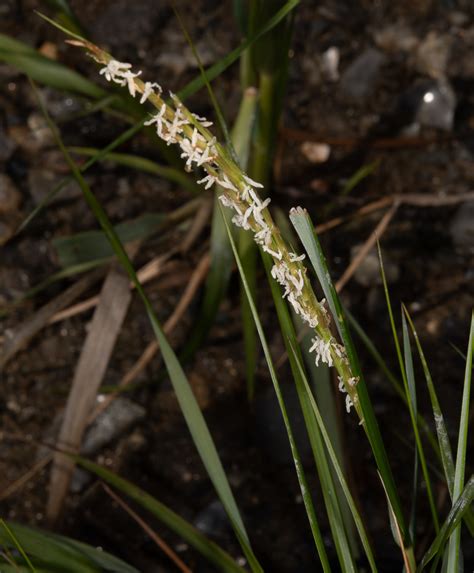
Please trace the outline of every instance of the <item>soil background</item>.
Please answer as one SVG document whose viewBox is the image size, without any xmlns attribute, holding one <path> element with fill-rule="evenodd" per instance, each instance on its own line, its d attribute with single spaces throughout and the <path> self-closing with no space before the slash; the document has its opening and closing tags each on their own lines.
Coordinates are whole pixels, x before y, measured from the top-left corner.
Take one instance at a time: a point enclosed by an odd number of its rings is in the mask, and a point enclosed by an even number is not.
<svg viewBox="0 0 474 573">
<path fill-rule="evenodd" d="M 426 202 L 402 202 L 381 239 L 395 312 L 402 301 L 410 310 L 425 350 L 455 449 L 465 364 L 457 349 L 465 353 L 473 301 L 474 199 L 445 205 L 445 200 L 474 190 L 474 9 L 468 0 L 356 1 L 326 0 L 301 3 L 297 10 L 287 89 L 276 156 L 272 203 L 287 212 L 291 206 L 305 206 L 318 224 L 340 216 L 349 220 L 320 236 L 334 280 L 340 278 L 385 211 L 350 217 L 365 204 L 396 195 L 426 197 Z M 208 338 L 186 369 L 223 461 L 256 553 L 266 571 L 278 573 L 316 571 L 319 567 L 263 356 L 258 361 L 256 400 L 250 406 L 246 397 L 238 283 L 235 276 Z M 0 207 L 0 303 L 4 308 L 59 269 L 54 239 L 98 227 L 78 189 L 72 184 L 18 236 L 12 232 L 68 170 L 44 123 L 27 79 L 13 67 L 0 63 L 0 171 L 4 193 Z M 148 491 L 240 558 L 241 553 L 197 454 L 160 361 L 155 358 L 126 397 L 139 411 L 131 426 L 96 453 L 94 458 Z M 11 435 L 41 441 L 54 436 L 91 316 L 90 311 L 47 327 L 1 372 L 0 486 L 5 487 L 23 475 L 38 459 L 38 446 L 13 440 Z M 70 3 L 93 40 L 143 71 L 143 75 L 176 92 L 199 73 L 169 3 L 150 0 L 75 1 Z M 91 477 L 77 474 L 60 532 L 109 550 L 146 572 L 174 571 L 167 559 Z M 95 166 L 86 176 L 114 224 L 153 212 L 169 212 L 191 198 L 190 193 L 160 178 L 108 163 Z M 391 536 L 385 500 L 364 435 L 354 415 L 346 416 L 341 398 L 340 423 L 344 430 L 350 478 L 385 572 L 402 570 L 399 554 Z M 408 413 L 360 343 L 366 378 L 407 514 L 411 501 L 413 446 Z M 0 30 L 49 54 L 100 83 L 94 63 L 64 43 L 62 36 L 33 12 L 49 8 L 34 0 L 1 0 Z M 343 299 L 396 373 L 397 365 L 375 254 L 371 253 L 344 289 Z M 87 105 L 81 98 L 39 86 L 49 110 L 59 124 L 67 145 L 103 147 L 127 127 L 121 119 L 101 112 L 78 117 Z M 198 1 L 177 3 L 205 66 L 212 64 L 238 45 L 239 35 L 229 2 Z M 113 388 L 154 337 L 141 302 L 134 296 L 103 384 Z M 190 252 L 174 258 L 172 270 L 146 287 L 161 320 L 169 317 L 209 241 L 208 228 Z M 49 468 L 45 469 L 0 503 L 2 517 L 44 528 Z M 286 364 L 279 370 L 324 529 L 328 531 L 289 370 Z M 77 279 L 67 279 L 54 284 L 0 318 L 3 341 L 35 311 Z M 240 97 L 238 65 L 232 67 L 212 84 L 229 122 L 235 117 Z M 284 353 L 263 272 L 259 281 L 259 306 L 275 357 Z M 195 572 L 212 571 L 198 554 L 147 515 L 142 514 Z M 139 266 L 183 240 L 181 227 L 144 243 L 135 262 Z M 186 341 L 200 306 L 198 296 L 170 338 L 178 350 Z M 162 161 L 147 135 L 139 135 L 119 150 Z M 433 535 L 425 496 L 420 495 L 419 546 L 426 548 Z M 207 93 L 203 89 L 186 103 L 197 113 L 214 117 Z M 419 408 L 431 420 L 428 394 L 416 359 Z M 437 470 L 432 472 L 436 501 L 445 513 L 449 496 Z M 474 546 L 465 536 L 465 571 L 474 570 Z M 350 190 L 351 177 L 367 165 L 369 174 Z M 334 547 L 327 535 L 328 551 L 334 558 Z"/>
</svg>

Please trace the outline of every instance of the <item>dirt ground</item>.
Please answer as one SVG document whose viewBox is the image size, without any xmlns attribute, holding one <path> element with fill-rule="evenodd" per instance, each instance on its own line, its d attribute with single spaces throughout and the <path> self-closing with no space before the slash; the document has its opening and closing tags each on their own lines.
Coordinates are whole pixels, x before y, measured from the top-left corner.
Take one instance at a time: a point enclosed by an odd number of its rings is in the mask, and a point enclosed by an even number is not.
<svg viewBox="0 0 474 573">
<path fill-rule="evenodd" d="M 399 206 L 380 236 L 396 312 L 403 301 L 411 312 L 421 338 L 455 448 L 465 365 L 456 348 L 465 352 L 473 300 L 474 224 L 474 9 L 468 0 L 367 1 L 324 0 L 303 3 L 297 10 L 288 85 L 277 152 L 272 202 L 286 211 L 297 204 L 307 208 L 318 225 L 342 216 L 345 222 L 320 234 L 334 280 L 338 281 L 392 204 Z M 217 445 L 256 552 L 265 570 L 276 573 L 317 571 L 314 547 L 281 427 L 270 428 L 278 414 L 263 356 L 259 360 L 255 403 L 247 404 L 237 283 L 236 276 L 207 341 L 186 369 Z M 76 186 L 70 185 L 23 233 L 12 237 L 13 230 L 69 170 L 43 122 L 28 80 L 15 69 L 0 62 L 0 293 L 0 307 L 10 308 L 13 301 L 59 269 L 53 240 L 98 226 Z M 215 539 L 234 556 L 242 555 L 196 452 L 159 359 L 154 358 L 125 397 L 140 408 L 132 426 L 94 453 L 93 457 L 151 493 Z M 12 436 L 42 441 L 54 434 L 92 314 L 90 310 L 48 326 L 6 365 L 1 377 L 0 487 L 7 488 L 38 461 L 38 445 L 18 443 Z M 172 90 L 178 90 L 199 73 L 169 4 L 149 0 L 76 2 L 70 2 L 94 40 Z M 164 555 L 94 481 L 77 475 L 60 531 L 106 549 L 149 573 L 174 570 Z M 169 212 L 190 199 L 190 193 L 160 178 L 108 163 L 93 167 L 86 177 L 115 224 L 151 212 Z M 400 571 L 400 558 L 390 532 L 385 500 L 365 440 L 355 418 L 341 413 L 351 480 L 385 572 Z M 414 442 L 408 448 L 409 418 L 389 384 L 360 344 L 368 385 L 407 512 L 410 505 Z M 343 289 L 343 300 L 396 372 L 395 354 L 374 252 L 370 253 Z M 46 9 L 41 2 L 5 0 L 0 5 L 0 30 L 45 51 L 57 48 L 56 58 L 97 81 L 94 63 L 63 43 L 63 37 L 35 15 L 33 9 Z M 41 87 L 41 92 L 68 145 L 103 147 L 127 127 L 119 118 L 100 113 L 72 119 L 86 105 L 80 98 Z M 184 18 L 205 65 L 211 65 L 239 43 L 230 4 L 203 0 L 182 4 Z M 103 383 L 113 387 L 129 369 L 153 337 L 142 303 L 134 296 Z M 175 257 L 169 271 L 146 287 L 161 320 L 169 317 L 208 244 L 207 228 L 188 254 Z M 49 468 L 45 468 L 0 503 L 2 517 L 44 527 Z M 60 280 L 0 318 L 2 343 L 34 312 L 78 279 Z M 215 81 L 216 95 L 231 122 L 239 102 L 238 65 Z M 212 570 L 193 550 L 147 515 L 147 519 L 196 573 Z M 259 303 L 275 357 L 283 354 L 283 347 L 262 272 Z M 145 242 L 135 261 L 138 268 L 183 239 L 181 228 Z M 200 304 L 197 296 L 170 338 L 177 350 L 185 343 Z M 161 161 L 156 149 L 143 134 L 119 149 Z M 424 496 L 420 496 L 419 543 L 426 548 L 433 534 Z M 296 426 L 300 418 L 287 364 L 279 369 Z M 188 101 L 194 112 L 213 115 L 204 89 Z M 419 408 L 430 418 L 429 398 L 417 363 Z M 448 498 L 444 482 L 432 471 L 436 500 L 445 511 Z M 364 206 L 397 196 L 398 200 L 368 214 L 353 215 Z M 465 539 L 465 571 L 474 565 L 474 545 Z M 350 189 L 353 175 L 365 165 L 369 173 Z M 320 493 L 313 477 L 315 500 L 325 524 Z M 98 281 L 81 298 L 98 293 Z M 302 450 L 308 447 L 300 428 Z M 328 537 L 328 552 L 336 555 Z"/>
</svg>

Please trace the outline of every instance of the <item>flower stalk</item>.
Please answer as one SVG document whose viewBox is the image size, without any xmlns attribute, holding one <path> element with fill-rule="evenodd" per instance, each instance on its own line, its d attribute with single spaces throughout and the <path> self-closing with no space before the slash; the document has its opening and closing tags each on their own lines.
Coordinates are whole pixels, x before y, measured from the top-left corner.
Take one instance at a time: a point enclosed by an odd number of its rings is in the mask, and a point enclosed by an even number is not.
<svg viewBox="0 0 474 573">
<path fill-rule="evenodd" d="M 213 123 L 190 112 L 175 94 L 170 93 L 170 100 L 165 101 L 162 96 L 162 89 L 158 83 L 144 82 L 140 79 L 141 71 L 133 73 L 131 64 L 120 62 L 90 42 L 70 40 L 70 44 L 86 48 L 93 58 L 104 66 L 99 72 L 106 80 L 127 88 L 132 97 L 140 96 L 141 105 L 149 101 L 157 110 L 145 125 L 155 125 L 157 135 L 169 145 L 175 144 L 180 147 L 187 172 L 200 167 L 206 174 L 198 181 L 206 190 L 217 184 L 220 194 L 219 199 L 223 205 L 235 212 L 232 221 L 236 226 L 252 232 L 255 242 L 273 258 L 272 276 L 283 289 L 283 295 L 301 318 L 314 332 L 310 352 L 314 352 L 316 365 L 321 362 L 335 367 L 338 373 L 339 389 L 346 394 L 346 408 L 348 412 L 353 405 L 363 423 L 363 417 L 357 394 L 357 378 L 353 376 L 344 347 L 335 340 L 330 327 L 330 317 L 324 305 L 324 300 L 318 301 L 312 288 L 304 263 L 305 255 L 298 255 L 291 251 L 274 222 L 269 210 L 270 198 L 261 199 L 258 191 L 264 187 L 246 175 L 223 146 L 218 142 L 209 129 Z"/>
</svg>

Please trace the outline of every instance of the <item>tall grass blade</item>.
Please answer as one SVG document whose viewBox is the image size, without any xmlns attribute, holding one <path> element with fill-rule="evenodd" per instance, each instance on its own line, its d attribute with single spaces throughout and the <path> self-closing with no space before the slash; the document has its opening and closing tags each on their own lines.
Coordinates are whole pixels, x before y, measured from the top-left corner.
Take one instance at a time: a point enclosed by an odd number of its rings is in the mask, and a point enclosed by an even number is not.
<svg viewBox="0 0 474 573">
<path fill-rule="evenodd" d="M 68 150 L 72 153 L 94 158 L 101 156 L 96 161 L 106 160 L 131 169 L 154 175 L 175 183 L 193 194 L 202 193 L 202 190 L 192 178 L 181 170 L 156 163 L 156 162 L 147 158 L 127 153 L 115 153 L 110 151 L 105 155 L 98 148 L 84 147 L 69 147 Z"/>
<path fill-rule="evenodd" d="M 474 498 L 474 475 L 472 475 L 461 493 L 456 500 L 445 521 L 435 539 L 430 547 L 423 557 L 416 573 L 421 573 L 430 561 L 434 558 L 440 559 L 442 555 L 442 551 L 443 547 L 456 528 L 460 528 L 462 518 L 472 505 Z M 450 568 L 449 573 L 458 573 L 458 569 Z"/>
<path fill-rule="evenodd" d="M 105 260 L 113 257 L 114 253 L 106 236 L 102 231 L 85 231 L 69 236 L 56 238 L 52 242 L 58 261 L 65 269 Z M 155 213 L 147 213 L 136 218 L 116 225 L 115 230 L 122 243 L 128 243 L 149 238 L 154 235 L 161 234 L 171 227 L 176 228 L 184 221 L 194 216 L 204 202 L 201 198 L 195 198 L 174 210 L 165 214 Z"/>
<path fill-rule="evenodd" d="M 18 551 L 27 564 L 30 570 L 34 573 L 37 572 L 26 553 L 22 545 L 12 530 L 3 519 L 0 519 L 0 524 L 7 534 L 14 546 Z"/>
<path fill-rule="evenodd" d="M 405 369 L 407 380 L 408 391 L 406 395 L 410 408 L 413 413 L 413 419 L 417 425 L 418 413 L 416 387 L 412 355 L 408 330 L 405 317 L 402 310 L 403 345 L 404 349 Z M 413 482 L 412 505 L 409 526 L 410 532 L 414 545 L 416 541 L 416 525 L 418 489 L 419 457 L 418 452 L 418 448 L 415 448 L 414 455 Z"/>
<path fill-rule="evenodd" d="M 59 264 L 64 268 L 98 261 L 113 257 L 114 252 L 105 234 L 100 231 L 84 231 L 71 236 L 59 237 L 53 240 L 53 246 L 56 252 Z M 148 213 L 132 221 L 127 221 L 119 224 L 115 227 L 115 231 L 120 240 L 125 244 L 148 237 L 160 229 L 160 227 L 165 219 L 164 215 L 156 213 Z"/>
<path fill-rule="evenodd" d="M 280 23 L 300 2 L 300 0 L 288 0 L 269 20 L 250 37 L 244 40 L 240 45 L 206 71 L 206 75 L 210 82 L 219 75 L 240 57 L 241 54 L 268 32 Z M 179 94 L 181 99 L 184 99 L 199 89 L 203 86 L 203 81 L 202 77 L 198 77 L 189 83 Z"/>
<path fill-rule="evenodd" d="M 317 237 L 314 232 L 314 227 L 308 214 L 300 210 L 294 210 L 290 215 L 290 219 L 302 243 L 315 271 L 329 305 L 333 317 L 346 350 L 353 374 L 359 377 L 357 388 L 360 403 L 364 418 L 363 426 L 370 444 L 389 499 L 401 531 L 408 553 L 412 554 L 410 535 L 404 519 L 400 500 L 396 488 L 388 458 L 361 370 L 357 354 L 344 314 L 342 306 L 331 279 L 324 255 Z"/>
<path fill-rule="evenodd" d="M 470 395 L 472 375 L 474 344 L 474 313 L 472 313 L 468 346 L 466 354 L 466 360 L 464 384 L 462 400 L 456 461 L 453 492 L 453 502 L 456 502 L 461 494 L 464 485 L 469 422 L 470 404 Z M 461 525 L 459 524 L 454 530 L 449 541 L 448 558 L 448 562 L 447 569 L 448 573 L 457 573 L 460 560 Z"/>
<path fill-rule="evenodd" d="M 447 485 L 451 496 L 453 495 L 454 485 L 454 474 L 455 472 L 451 446 L 448 433 L 437 395 L 426 359 L 416 329 L 406 307 L 404 311 L 410 326 L 417 348 L 422 365 L 430 397 L 438 440 L 442 463 Z"/>
<path fill-rule="evenodd" d="M 399 342 L 391 303 L 390 296 L 383 263 L 380 245 L 378 245 L 378 249 L 381 273 L 393 338 L 399 360 L 400 368 L 406 396 L 407 400 L 407 404 L 413 429 L 418 453 L 426 488 L 427 495 L 434 526 L 436 533 L 439 531 L 439 520 L 427 466 L 426 459 L 418 428 L 414 377 L 411 351 L 409 340 L 408 329 L 404 313 L 402 311 L 402 322 L 405 357 L 404 362 Z"/>
<path fill-rule="evenodd" d="M 389 497 L 388 497 L 386 488 L 379 471 L 378 472 L 386 497 L 388 508 L 391 529 L 393 538 L 401 550 L 404 566 L 403 573 L 414 573 L 416 566 L 412 550 L 407 550 L 401 530 L 400 525 L 395 514 Z"/>
<path fill-rule="evenodd" d="M 103 98 L 107 92 L 80 74 L 58 62 L 50 59 L 44 56 L 26 44 L 3 34 L 0 34 L 0 60 L 15 67 L 36 81 L 37 81 L 57 89 L 75 93 L 95 99 Z"/>
<path fill-rule="evenodd" d="M 333 539 L 337 554 L 343 571 L 350 571 L 355 567 L 351 547 L 351 543 L 344 526 L 344 519 L 339 504 L 339 499 L 324 447 L 324 443 L 321 437 L 316 420 L 305 391 L 298 368 L 291 351 L 290 342 L 299 354 L 300 351 L 294 325 L 286 301 L 282 299 L 280 289 L 271 276 L 272 261 L 268 255 L 264 253 L 263 259 L 279 322 L 289 360 L 311 447 L 316 466 Z"/>
<path fill-rule="evenodd" d="M 104 158 L 114 149 L 131 138 L 143 128 L 146 118 L 144 118 L 122 133 L 105 147 L 92 157 L 83 165 L 78 168 L 81 173 L 85 172 L 97 162 L 98 162 Z M 25 219 L 17 230 L 17 234 L 23 231 L 31 222 L 50 202 L 54 197 L 58 195 L 63 188 L 73 179 L 73 175 L 59 182 L 35 208 Z"/>
<path fill-rule="evenodd" d="M 73 456 L 77 463 L 85 469 L 96 475 L 112 486 L 125 494 L 153 515 L 203 555 L 209 562 L 214 564 L 219 570 L 231 573 L 243 573 L 243 568 L 239 566 L 229 554 L 212 541 L 206 537 L 192 525 L 158 500 L 135 485 L 107 469 L 84 458 L 77 456 Z"/>
<path fill-rule="evenodd" d="M 107 571 L 111 573 L 138 573 L 137 569 L 127 564 L 120 559 L 102 550 L 66 537 L 17 524 L 8 521 L 8 527 L 24 550 L 37 565 L 39 573 L 44 568 L 49 571 L 59 571 L 67 573 L 97 573 L 101 571 Z M 13 547 L 7 536 L 0 530 L 0 542 L 6 546 Z"/>
<path fill-rule="evenodd" d="M 440 457 L 446 481 L 451 498 L 453 497 L 455 469 L 451 445 L 443 414 L 439 402 L 436 391 L 425 355 L 417 332 L 408 310 L 404 306 L 404 311 L 412 332 L 423 369 L 430 397 L 438 442 L 439 446 Z M 474 533 L 474 514 L 472 509 L 465 514 L 464 520 L 472 536 Z M 466 355 L 463 359 L 466 360 Z"/>
<path fill-rule="evenodd" d="M 181 409 L 195 444 L 210 478 L 228 515 L 238 539 L 253 571 L 262 571 L 251 548 L 245 528 L 223 467 L 203 415 L 181 366 L 163 331 L 150 302 L 137 276 L 133 266 L 123 246 L 103 208 L 91 190 L 66 148 L 38 93 L 38 98 L 43 112 L 54 135 L 55 139 L 83 193 L 88 204 L 109 240 L 119 261 L 129 276 L 144 304 L 155 335 L 160 346 L 164 362 L 169 375 Z"/>
<path fill-rule="evenodd" d="M 323 421 L 342 470 L 345 473 L 345 462 L 343 429 L 338 411 L 331 370 L 327 365 L 323 363 L 317 366 L 310 352 L 313 334 L 290 307 L 292 319 L 302 353 L 302 359 L 307 371 L 311 387 L 322 415 Z M 359 551 L 357 535 L 350 509 L 346 502 L 334 468 L 330 467 L 335 489 L 335 495 L 338 500 L 345 530 L 352 553 L 355 558 L 359 558 Z M 297 238 L 291 225 L 286 215 L 280 208 L 275 211 L 275 219 L 278 227 L 287 243 L 293 245 L 297 243 Z M 277 305 L 285 309 L 285 305 L 279 296 Z"/>
<path fill-rule="evenodd" d="M 392 386 L 397 395 L 407 404 L 407 400 L 402 384 L 394 373 L 391 371 L 386 362 L 372 341 L 368 336 L 360 324 L 348 310 L 344 309 L 345 315 L 352 329 L 360 339 L 373 359 Z M 421 413 L 418 414 L 418 422 L 426 437 L 434 453 L 438 459 L 441 459 L 439 447 L 438 443 L 428 423 Z"/>
<path fill-rule="evenodd" d="M 272 381 L 280 408 L 294 461 L 295 468 L 308 518 L 315 543 L 324 572 L 329 572 L 330 568 L 326 552 L 314 509 L 312 499 L 310 494 L 300 456 L 296 445 L 280 387 L 270 352 L 260 320 L 246 277 L 230 228 L 226 221 L 226 227 L 228 236 L 246 294 L 255 324 L 265 356 L 268 368 Z M 223 211 L 222 207 L 219 208 Z"/>
<path fill-rule="evenodd" d="M 70 6 L 67 0 L 47 0 L 47 2 L 51 8 L 57 11 L 56 17 L 59 21 L 63 23 L 65 27 L 81 36 L 85 36 L 85 33 L 76 15 Z"/>
<path fill-rule="evenodd" d="M 318 425 L 320 431 L 342 490 L 353 518 L 363 546 L 372 572 L 376 572 L 377 570 L 375 559 L 362 519 L 352 496 L 337 455 L 332 443 L 322 416 L 312 393 L 300 359 L 293 346 L 291 346 L 293 357 L 297 364 L 304 384 L 306 393 L 317 421 Z"/>
</svg>

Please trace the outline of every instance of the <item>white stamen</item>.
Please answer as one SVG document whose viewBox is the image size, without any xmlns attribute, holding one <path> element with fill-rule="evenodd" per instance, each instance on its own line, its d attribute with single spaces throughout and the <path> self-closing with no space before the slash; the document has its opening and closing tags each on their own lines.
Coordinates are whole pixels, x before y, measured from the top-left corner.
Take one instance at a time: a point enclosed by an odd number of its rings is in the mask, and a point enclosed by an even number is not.
<svg viewBox="0 0 474 573">
<path fill-rule="evenodd" d="M 199 115 L 192 113 L 193 117 L 204 127 L 209 127 L 213 125 L 213 122 L 208 120 L 207 119 L 207 118 L 199 116 Z"/>
<path fill-rule="evenodd" d="M 222 187 L 228 189 L 232 191 L 238 192 L 238 190 L 236 186 L 231 182 L 226 174 L 220 174 L 223 176 L 216 182 Z"/>
<path fill-rule="evenodd" d="M 209 174 L 199 181 L 198 179 L 198 184 L 204 184 L 205 182 L 205 189 L 208 189 L 212 187 L 217 181 L 217 177 L 213 175 Z M 224 198 L 224 195 L 219 196 Z"/>
<path fill-rule="evenodd" d="M 303 261 L 307 255 L 303 254 L 299 256 L 298 256 L 294 253 L 293 252 L 289 252 L 290 263 L 291 262 L 296 262 Z"/>
<path fill-rule="evenodd" d="M 145 82 L 143 91 L 142 96 L 140 100 L 140 104 L 144 104 L 153 93 L 154 95 L 156 89 L 158 93 L 158 95 L 161 95 L 162 91 L 162 90 L 161 86 L 157 83 L 147 82 Z"/>
<path fill-rule="evenodd" d="M 262 184 L 257 182 L 253 180 L 249 177 L 247 175 L 243 174 L 243 177 L 246 182 L 251 186 L 258 188 L 262 188 L 264 187 Z"/>
<path fill-rule="evenodd" d="M 330 350 L 331 345 L 331 341 L 324 342 L 323 338 L 317 337 L 312 339 L 313 344 L 309 350 L 309 352 L 315 352 L 316 356 L 315 361 L 316 366 L 319 366 L 319 362 L 326 363 L 330 368 L 333 364 L 333 362 Z"/>
<path fill-rule="evenodd" d="M 353 402 L 348 393 L 346 396 L 345 402 L 346 404 L 346 412 L 349 413 L 350 413 L 351 407 L 353 406 Z"/>
<path fill-rule="evenodd" d="M 275 251 L 271 249 L 266 245 L 263 245 L 262 248 L 263 250 L 278 260 L 281 261 L 283 257 L 281 251 Z"/>
<path fill-rule="evenodd" d="M 123 80 L 124 73 L 132 67 L 131 64 L 127 63 L 120 62 L 113 59 L 108 62 L 106 66 L 99 71 L 99 74 L 104 75 L 107 81 L 112 81 L 120 84 Z"/>
</svg>

